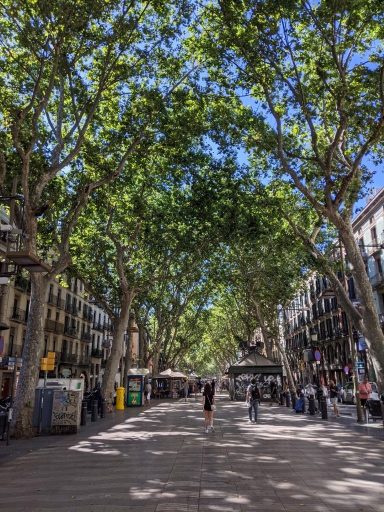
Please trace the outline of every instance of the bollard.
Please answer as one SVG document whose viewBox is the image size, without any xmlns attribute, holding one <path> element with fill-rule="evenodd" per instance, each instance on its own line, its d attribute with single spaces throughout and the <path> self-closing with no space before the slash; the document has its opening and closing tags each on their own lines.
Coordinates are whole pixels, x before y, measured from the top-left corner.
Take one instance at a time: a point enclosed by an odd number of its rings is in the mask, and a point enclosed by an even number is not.
<svg viewBox="0 0 384 512">
<path fill-rule="evenodd" d="M 327 405 L 327 401 L 325 396 L 322 396 L 321 399 L 321 418 L 324 419 L 328 419 L 328 412 Z"/>
<path fill-rule="evenodd" d="M 103 399 L 101 400 L 100 417 L 103 418 L 104 418 L 106 414 L 107 403 L 105 399 Z"/>
<path fill-rule="evenodd" d="M 308 410 L 310 415 L 315 415 L 315 400 L 313 396 L 310 396 L 308 400 Z"/>
<path fill-rule="evenodd" d="M 280 404 L 281 406 L 285 405 L 285 399 L 284 394 L 282 391 L 280 394 Z"/>
<path fill-rule="evenodd" d="M 98 400 L 92 400 L 91 420 L 93 422 L 97 421 L 98 411 Z"/>
<path fill-rule="evenodd" d="M 291 407 L 291 397 L 290 392 L 286 392 L 286 407 Z"/>
<path fill-rule="evenodd" d="M 87 400 L 82 400 L 81 411 L 81 424 L 82 426 L 86 425 L 87 421 Z"/>
</svg>

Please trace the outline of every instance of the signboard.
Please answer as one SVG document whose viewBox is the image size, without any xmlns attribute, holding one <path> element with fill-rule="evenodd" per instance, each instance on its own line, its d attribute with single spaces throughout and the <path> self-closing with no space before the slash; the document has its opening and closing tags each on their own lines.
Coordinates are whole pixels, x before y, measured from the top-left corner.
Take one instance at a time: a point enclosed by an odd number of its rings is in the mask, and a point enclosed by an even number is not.
<svg viewBox="0 0 384 512">
<path fill-rule="evenodd" d="M 80 392 L 64 390 L 54 390 L 52 413 L 52 426 L 72 426 L 77 427 L 80 423 Z"/>
</svg>

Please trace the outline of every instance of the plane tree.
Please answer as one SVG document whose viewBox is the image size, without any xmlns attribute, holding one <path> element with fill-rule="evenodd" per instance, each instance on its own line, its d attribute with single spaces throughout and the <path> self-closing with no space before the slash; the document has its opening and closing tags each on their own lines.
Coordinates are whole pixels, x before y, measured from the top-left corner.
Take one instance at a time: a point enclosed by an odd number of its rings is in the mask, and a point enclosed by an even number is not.
<svg viewBox="0 0 384 512">
<path fill-rule="evenodd" d="M 367 339 L 378 380 L 384 382 L 384 340 L 363 258 L 354 237 L 351 222 L 355 204 L 365 191 L 372 174 L 369 167 L 382 161 L 382 142 L 384 123 L 384 69 L 382 61 L 383 13 L 381 1 L 353 2 L 268 1 L 263 2 L 223 0 L 205 7 L 204 23 L 199 28 L 199 36 L 190 43 L 197 55 L 204 55 L 209 75 L 208 85 L 231 99 L 248 108 L 251 114 L 247 124 L 240 127 L 244 136 L 244 146 L 254 167 L 266 177 L 277 176 L 296 190 L 317 215 L 319 225 L 327 223 L 335 227 L 345 249 L 362 307 L 358 309 L 345 300 L 345 307 L 355 326 Z M 313 243 L 321 230 L 317 229 L 309 239 Z"/>
<path fill-rule="evenodd" d="M 23 200 L 24 225 L 19 224 L 20 214 L 13 217 L 17 227 L 23 227 L 22 248 L 36 261 L 48 254 L 45 236 L 46 216 L 56 215 L 57 221 L 49 267 L 45 273 L 31 273 L 31 301 L 14 412 L 14 434 L 18 436 L 33 436 L 32 421 L 34 391 L 38 376 L 41 341 L 43 337 L 43 309 L 49 281 L 67 268 L 70 263 L 69 238 L 83 208 L 95 190 L 110 183 L 120 175 L 128 160 L 148 134 L 156 112 L 151 98 L 165 96 L 179 84 L 188 72 L 176 41 L 183 36 L 185 23 L 191 13 L 187 4 L 146 2 L 84 1 L 64 3 L 58 1 L 28 3 L 4 1 L 0 17 L 1 46 L 0 55 L 2 63 L 0 82 L 2 100 L 0 123 L 0 183 L 3 196 L 17 195 Z M 84 151 L 105 154 L 114 149 L 118 145 L 116 166 L 84 166 Z"/>
</svg>

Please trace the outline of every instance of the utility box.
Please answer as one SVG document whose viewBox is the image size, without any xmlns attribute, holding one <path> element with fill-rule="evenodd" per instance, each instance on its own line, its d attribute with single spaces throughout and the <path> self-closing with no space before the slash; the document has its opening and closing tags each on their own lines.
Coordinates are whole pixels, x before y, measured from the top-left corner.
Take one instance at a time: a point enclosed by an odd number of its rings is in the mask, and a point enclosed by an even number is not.
<svg viewBox="0 0 384 512">
<path fill-rule="evenodd" d="M 33 427 L 37 428 L 40 433 L 49 434 L 51 429 L 52 408 L 53 400 L 53 396 L 55 389 L 54 387 L 47 388 L 39 387 L 35 389 L 35 402 L 33 416 Z"/>
<path fill-rule="evenodd" d="M 53 396 L 52 410 L 51 427 L 51 434 L 66 434 L 77 433 L 80 425 L 81 415 L 81 406 L 82 396 L 81 391 L 59 390 L 55 390 Z"/>
<path fill-rule="evenodd" d="M 76 433 L 80 425 L 81 409 L 81 391 L 72 391 L 64 390 L 61 387 L 57 388 L 52 387 L 46 388 L 36 388 L 35 399 L 35 404 L 33 418 L 33 426 L 37 428 L 40 433 L 47 434 L 55 434 Z"/>
</svg>

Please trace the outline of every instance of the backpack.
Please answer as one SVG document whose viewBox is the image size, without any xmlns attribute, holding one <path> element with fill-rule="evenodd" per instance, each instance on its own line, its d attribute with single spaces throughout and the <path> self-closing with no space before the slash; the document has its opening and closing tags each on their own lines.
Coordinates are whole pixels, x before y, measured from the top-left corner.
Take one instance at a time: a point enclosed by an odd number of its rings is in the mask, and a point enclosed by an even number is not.
<svg viewBox="0 0 384 512">
<path fill-rule="evenodd" d="M 254 385 L 252 385 L 251 388 L 251 399 L 254 400 L 259 400 L 260 398 L 260 393 L 258 387 Z"/>
</svg>

